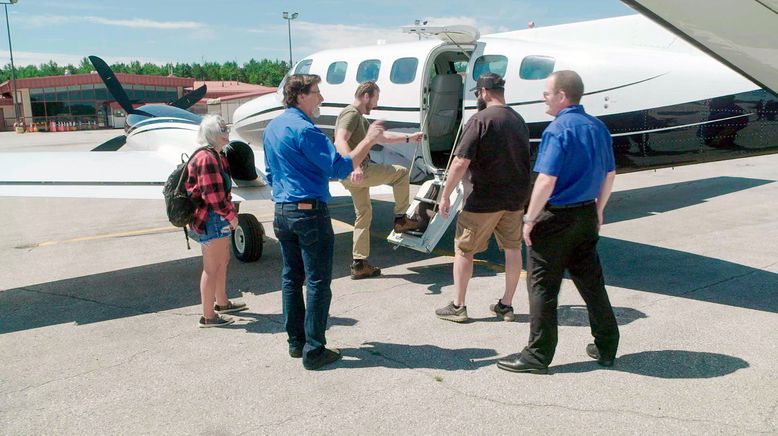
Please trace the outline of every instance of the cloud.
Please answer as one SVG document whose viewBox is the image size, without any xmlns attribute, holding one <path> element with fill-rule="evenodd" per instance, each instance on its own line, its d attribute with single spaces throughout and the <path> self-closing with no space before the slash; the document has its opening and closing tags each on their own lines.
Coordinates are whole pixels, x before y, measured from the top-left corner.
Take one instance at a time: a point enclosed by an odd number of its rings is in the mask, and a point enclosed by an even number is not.
<svg viewBox="0 0 778 436">
<path fill-rule="evenodd" d="M 85 56 L 66 53 L 36 52 L 20 51 L 14 50 L 14 63 L 16 67 L 20 67 L 30 65 L 39 65 L 53 61 L 62 67 L 69 64 L 78 65 Z M 109 64 L 118 63 L 122 62 L 127 63 L 138 60 L 142 63 L 149 62 L 160 65 L 164 65 L 168 61 L 145 57 L 123 56 L 106 56 L 102 58 Z M 7 50 L 0 50 L 0 59 L 8 59 L 10 55 Z"/>
<path fill-rule="evenodd" d="M 417 41 L 417 36 L 401 33 L 399 26 L 390 28 L 381 28 L 369 26 L 341 25 L 324 24 L 301 21 L 294 24 L 292 30 L 292 41 L 299 51 L 306 53 L 329 49 L 363 46 L 376 44 L 379 40 L 387 43 Z"/>
<path fill-rule="evenodd" d="M 82 22 L 112 26 L 146 29 L 178 30 L 181 29 L 208 29 L 207 25 L 203 23 L 192 21 L 158 21 L 140 18 L 124 19 L 112 19 L 95 16 L 46 15 L 20 15 L 14 19 L 19 24 L 31 27 L 44 27 Z"/>
<path fill-rule="evenodd" d="M 208 27 L 205 24 L 192 21 L 166 21 L 166 22 L 137 18 L 126 20 L 117 20 L 91 16 L 83 17 L 84 21 L 100 24 L 114 26 L 137 28 L 168 29 L 195 29 Z"/>
</svg>

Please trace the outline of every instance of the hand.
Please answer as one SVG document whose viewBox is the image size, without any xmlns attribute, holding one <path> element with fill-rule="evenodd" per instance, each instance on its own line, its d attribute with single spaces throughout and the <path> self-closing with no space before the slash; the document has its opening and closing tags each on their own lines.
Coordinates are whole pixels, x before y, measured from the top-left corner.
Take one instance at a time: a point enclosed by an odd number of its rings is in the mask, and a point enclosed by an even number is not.
<svg viewBox="0 0 778 436">
<path fill-rule="evenodd" d="M 364 173 L 362 168 L 360 167 L 359 167 L 352 171 L 352 172 L 350 176 L 350 181 L 353 183 L 361 183 L 364 179 Z"/>
<path fill-rule="evenodd" d="M 372 141 L 370 142 L 376 142 L 378 138 L 382 137 L 385 129 L 383 120 L 377 120 L 371 123 L 365 136 Z"/>
<path fill-rule="evenodd" d="M 424 134 L 424 133 L 420 131 L 409 135 L 409 140 L 412 142 L 420 142 L 423 140 Z"/>
<path fill-rule="evenodd" d="M 444 218 L 448 218 L 448 217 L 450 213 L 450 199 L 447 197 L 445 197 L 440 199 L 439 206 L 439 211 L 443 217 Z"/>
<path fill-rule="evenodd" d="M 603 213 L 602 211 L 598 209 L 597 213 L 598 217 L 598 221 L 597 230 L 599 234 L 599 232 L 603 223 Z"/>
<path fill-rule="evenodd" d="M 532 230 L 534 227 L 535 222 L 527 222 L 529 223 L 524 223 L 523 228 L 523 238 L 527 247 L 532 246 L 531 235 Z"/>
<path fill-rule="evenodd" d="M 230 229 L 234 231 L 235 230 L 236 230 L 239 224 L 239 219 L 238 221 L 237 215 L 236 217 L 232 219 L 229 223 Z"/>
</svg>

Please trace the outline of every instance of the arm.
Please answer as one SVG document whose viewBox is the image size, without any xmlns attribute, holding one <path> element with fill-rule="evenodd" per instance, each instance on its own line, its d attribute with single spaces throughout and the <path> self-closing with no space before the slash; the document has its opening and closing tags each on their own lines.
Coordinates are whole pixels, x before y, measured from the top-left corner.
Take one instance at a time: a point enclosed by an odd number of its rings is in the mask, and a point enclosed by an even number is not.
<svg viewBox="0 0 778 436">
<path fill-rule="evenodd" d="M 536 221 L 546 204 L 554 189 L 557 179 L 557 177 L 540 173 L 537 178 L 532 192 L 529 206 L 526 214 L 528 218 L 528 222 L 524 223 L 523 230 L 523 237 L 527 246 L 532 246 L 530 235 Z"/>
<path fill-rule="evenodd" d="M 449 216 L 450 212 L 450 196 L 456 187 L 463 178 L 469 167 L 471 160 L 459 156 L 455 156 L 452 162 L 441 197 L 439 204 L 441 214 L 445 218 Z"/>
<path fill-rule="evenodd" d="M 348 140 L 352 137 L 352 132 L 345 128 L 337 127 L 335 133 L 335 140 L 334 142 L 336 149 L 341 156 L 348 156 L 351 152 L 351 151 L 348 145 Z M 353 170 L 350 176 L 351 182 L 358 183 L 362 181 L 364 177 L 364 173 L 359 165 L 356 165 Z"/>
<path fill-rule="evenodd" d="M 607 173 L 599 194 L 597 198 L 598 227 L 598 232 L 603 222 L 603 215 L 604 209 L 609 199 L 611 193 L 615 178 L 615 171 L 611 171 Z"/>
<path fill-rule="evenodd" d="M 377 140 L 378 143 L 387 144 L 392 144 L 414 142 L 414 143 L 419 142 L 423 139 L 424 133 L 420 131 L 410 134 L 395 132 L 384 132 L 383 136 Z"/>
</svg>

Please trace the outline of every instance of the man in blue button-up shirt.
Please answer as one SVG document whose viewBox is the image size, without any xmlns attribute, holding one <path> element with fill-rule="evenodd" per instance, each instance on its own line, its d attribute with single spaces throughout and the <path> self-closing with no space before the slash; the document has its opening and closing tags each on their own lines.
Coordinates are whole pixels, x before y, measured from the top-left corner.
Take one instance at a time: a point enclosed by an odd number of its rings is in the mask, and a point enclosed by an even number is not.
<svg viewBox="0 0 778 436">
<path fill-rule="evenodd" d="M 498 361 L 499 368 L 515 372 L 546 372 L 553 358 L 557 341 L 557 299 L 564 273 L 566 269 L 587 306 L 594 342 L 586 347 L 587 354 L 604 366 L 613 366 L 619 339 L 618 327 L 604 284 L 604 280 L 596 247 L 605 206 L 609 198 L 615 176 L 615 166 L 611 136 L 604 123 L 586 113 L 579 103 L 584 91 L 583 82 L 577 73 L 568 70 L 555 72 L 548 77 L 543 95 L 548 114 L 556 117 L 543 133 L 534 169 L 538 174 L 524 221 L 523 234 L 528 253 L 528 289 L 530 304 L 530 342 L 521 353 Z"/>
<path fill-rule="evenodd" d="M 383 123 L 379 121 L 372 124 L 365 137 L 352 152 L 345 156 L 340 155 L 331 141 L 314 125 L 312 118 L 318 115 L 318 109 L 323 100 L 319 87 L 320 77 L 315 75 L 291 75 L 284 86 L 284 103 L 286 111 L 269 123 L 264 133 L 264 148 L 267 178 L 272 188 L 272 198 L 275 203 L 274 232 L 280 243 L 283 258 L 282 289 L 283 310 L 288 338 L 290 356 L 303 359 L 304 368 L 313 370 L 338 360 L 341 356 L 338 350 L 326 348 L 325 332 L 331 298 L 331 287 L 334 235 L 327 203 L 330 199 L 328 179 L 343 179 L 359 166 L 383 131 Z M 307 291 L 307 308 L 303 298 L 302 287 L 305 282 Z"/>
</svg>

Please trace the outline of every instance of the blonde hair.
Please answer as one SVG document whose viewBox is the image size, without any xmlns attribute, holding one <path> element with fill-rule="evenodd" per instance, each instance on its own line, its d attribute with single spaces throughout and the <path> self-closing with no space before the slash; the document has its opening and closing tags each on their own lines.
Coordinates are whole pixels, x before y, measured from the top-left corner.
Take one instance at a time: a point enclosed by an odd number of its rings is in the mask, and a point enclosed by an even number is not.
<svg viewBox="0 0 778 436">
<path fill-rule="evenodd" d="M 216 114 L 209 114 L 204 116 L 200 124 L 197 139 L 197 143 L 203 146 L 212 145 L 215 143 L 217 138 L 223 135 L 222 126 L 226 126 L 226 123 L 220 115 Z"/>
</svg>

